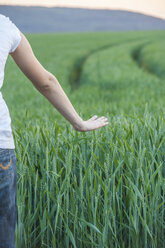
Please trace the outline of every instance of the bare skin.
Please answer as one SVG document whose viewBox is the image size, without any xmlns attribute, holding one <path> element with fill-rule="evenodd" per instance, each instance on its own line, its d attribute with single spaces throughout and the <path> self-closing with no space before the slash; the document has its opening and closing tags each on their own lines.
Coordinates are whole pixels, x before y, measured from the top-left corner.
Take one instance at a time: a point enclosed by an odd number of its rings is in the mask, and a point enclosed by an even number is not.
<svg viewBox="0 0 165 248">
<path fill-rule="evenodd" d="M 109 124 L 107 118 L 103 116 L 99 118 L 95 115 L 88 120 L 84 121 L 78 114 L 72 105 L 55 76 L 46 70 L 40 63 L 35 56 L 29 43 L 25 36 L 21 33 L 22 38 L 20 44 L 14 52 L 10 54 L 18 66 L 33 84 L 38 91 L 47 98 L 52 105 L 67 119 L 75 130 L 83 132 L 95 130 Z"/>
</svg>

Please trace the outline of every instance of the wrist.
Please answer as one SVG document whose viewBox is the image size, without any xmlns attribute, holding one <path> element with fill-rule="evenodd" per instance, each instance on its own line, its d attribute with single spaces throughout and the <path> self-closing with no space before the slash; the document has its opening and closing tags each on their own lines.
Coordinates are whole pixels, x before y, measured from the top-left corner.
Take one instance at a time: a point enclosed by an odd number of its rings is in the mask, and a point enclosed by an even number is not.
<svg viewBox="0 0 165 248">
<path fill-rule="evenodd" d="M 84 122 L 80 116 L 72 125 L 75 130 L 78 131 L 82 131 L 83 129 L 83 124 Z"/>
</svg>

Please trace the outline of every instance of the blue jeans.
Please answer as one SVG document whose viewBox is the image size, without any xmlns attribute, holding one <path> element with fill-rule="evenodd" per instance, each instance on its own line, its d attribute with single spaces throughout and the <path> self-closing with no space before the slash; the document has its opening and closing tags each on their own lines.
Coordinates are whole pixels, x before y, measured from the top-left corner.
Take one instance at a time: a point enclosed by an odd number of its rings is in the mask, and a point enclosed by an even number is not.
<svg viewBox="0 0 165 248">
<path fill-rule="evenodd" d="M 1 149 L 0 147 L 0 248 L 15 248 L 15 231 L 17 219 L 17 207 L 16 203 L 17 183 L 17 164 L 16 157 L 14 149 Z"/>
</svg>

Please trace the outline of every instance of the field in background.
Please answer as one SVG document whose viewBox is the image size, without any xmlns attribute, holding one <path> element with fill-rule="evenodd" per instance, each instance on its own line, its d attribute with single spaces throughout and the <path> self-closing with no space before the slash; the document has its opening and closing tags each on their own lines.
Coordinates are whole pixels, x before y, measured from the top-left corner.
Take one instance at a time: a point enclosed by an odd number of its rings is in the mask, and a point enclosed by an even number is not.
<svg viewBox="0 0 165 248">
<path fill-rule="evenodd" d="M 17 248 L 27 247 L 31 248 L 42 247 L 64 247 L 69 248 L 74 247 L 123 248 L 127 247 L 134 248 L 163 247 L 165 236 L 164 232 L 165 228 L 165 121 L 165 58 L 165 31 L 157 31 L 153 32 L 125 32 L 73 34 L 27 35 L 35 54 L 44 67 L 56 76 L 76 109 L 85 120 L 95 114 L 108 116 L 109 120 L 109 126 L 89 133 L 76 133 L 44 97 L 40 94 L 17 68 L 10 57 L 6 67 L 5 85 L 2 90 L 5 99 L 9 106 L 16 146 L 16 152 L 18 164 L 18 189 L 17 193 L 18 211 L 18 222 L 16 236 Z"/>
</svg>

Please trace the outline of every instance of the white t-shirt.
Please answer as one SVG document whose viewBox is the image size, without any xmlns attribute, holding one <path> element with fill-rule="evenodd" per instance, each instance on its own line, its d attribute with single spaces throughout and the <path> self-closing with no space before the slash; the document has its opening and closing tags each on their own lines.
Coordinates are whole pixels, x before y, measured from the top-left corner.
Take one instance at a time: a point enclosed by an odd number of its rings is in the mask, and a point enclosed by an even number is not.
<svg viewBox="0 0 165 248">
<path fill-rule="evenodd" d="M 9 53 L 14 52 L 15 50 L 18 46 L 21 40 L 21 37 L 20 32 L 18 29 L 12 22 L 9 18 L 4 16 L 0 14 L 0 91 L 3 84 L 4 76 L 4 72 L 6 61 L 8 57 Z M 13 149 L 15 149 L 15 147 L 11 126 L 11 121 L 9 111 L 5 102 L 2 95 L 1 90 L 0 93 L 0 148 Z"/>
</svg>

